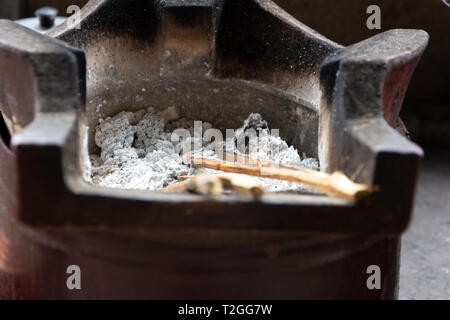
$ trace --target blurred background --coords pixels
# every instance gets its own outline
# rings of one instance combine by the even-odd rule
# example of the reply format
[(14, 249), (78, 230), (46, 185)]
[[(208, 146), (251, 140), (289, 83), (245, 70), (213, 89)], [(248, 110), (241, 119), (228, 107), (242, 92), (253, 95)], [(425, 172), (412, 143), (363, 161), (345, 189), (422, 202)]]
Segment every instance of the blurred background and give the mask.
[[(412, 226), (403, 238), (402, 265), (401, 270), (400, 299), (450, 299), (450, 109), (450, 92), (449, 88), (450, 74), (450, 7), (445, 4), (443, 0), (275, 0), (282, 8), (302, 22), (330, 39), (343, 45), (353, 44), (381, 32), (395, 28), (409, 28), (426, 30), (430, 35), (430, 44), (413, 77), (403, 108), (401, 116), (410, 132), (412, 139), (424, 148), (426, 154), (417, 192), (414, 220)], [(18, 19), (33, 16), (36, 9), (47, 5), (58, 8), (61, 16), (66, 16), (66, 8), (71, 5), (85, 6), (88, 0), (0, 0), (0, 18)], [(381, 9), (381, 30), (368, 30), (365, 22), (369, 16), (366, 12), (368, 5), (378, 5)]]

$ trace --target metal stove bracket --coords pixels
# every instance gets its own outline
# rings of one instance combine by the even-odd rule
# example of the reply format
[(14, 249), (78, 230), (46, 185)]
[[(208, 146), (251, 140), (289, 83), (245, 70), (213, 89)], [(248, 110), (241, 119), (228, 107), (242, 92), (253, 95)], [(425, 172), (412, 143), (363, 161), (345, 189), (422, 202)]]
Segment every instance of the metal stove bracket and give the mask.
[(422, 149), (393, 129), (399, 120), (399, 114), (410, 79), (428, 43), (428, 34), (420, 30), (391, 30), (346, 48), (325, 60), (321, 67), (322, 97), (319, 131), (319, 142), (322, 169), (328, 171), (340, 170), (344, 167), (347, 174), (355, 177), (357, 181), (377, 185), (381, 190), (374, 199), (377, 205), (396, 208), (394, 216), (385, 215), (384, 219), (398, 222), (406, 228), (410, 218), (418, 170), (423, 154)]
[[(33, 181), (33, 177), (36, 171), (42, 170), (54, 160), (61, 162), (62, 158), (62, 150), (70, 133), (76, 123), (77, 110), (85, 100), (85, 76), (86, 64), (83, 52), (57, 40), (42, 35), (8, 20), (0, 20), (0, 67), (2, 74), (0, 78), (0, 111), (8, 123), (12, 136), (11, 146), (13, 153), (3, 158), (4, 165), (15, 170), (8, 179), (6, 173), (4, 178), (14, 182), (11, 186), (13, 195), (27, 202), (32, 206), (36, 205), (40, 201), (33, 199), (43, 194), (32, 190), (41, 188), (40, 181)], [(20, 212), (22, 203), (19, 199), (16, 212)], [(22, 158), (26, 159), (26, 163), (20, 164)], [(53, 174), (45, 178), (51, 180), (51, 176), (59, 175)], [(59, 176), (64, 175), (61, 169)]]

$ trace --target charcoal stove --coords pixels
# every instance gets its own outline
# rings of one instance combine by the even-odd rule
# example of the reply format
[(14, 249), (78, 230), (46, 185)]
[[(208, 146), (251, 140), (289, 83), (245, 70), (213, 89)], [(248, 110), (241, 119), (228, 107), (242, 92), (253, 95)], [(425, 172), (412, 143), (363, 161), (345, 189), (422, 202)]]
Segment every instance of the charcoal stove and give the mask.
[[(347, 47), (332, 42), (294, 19), (269, 0), (222, 1), (177, 0), (92, 0), (82, 9), (80, 22), (69, 20), (44, 36), (6, 20), (0, 21), (0, 110), (8, 132), (3, 131), (0, 149), (0, 298), (31, 298), (94, 299), (98, 298), (221, 299), (250, 298), (324, 298), (393, 299), (397, 297), (400, 239), (410, 220), (415, 188), (422, 150), (404, 136), (399, 113), (409, 81), (428, 41), (428, 34), (419, 30), (392, 30)], [(319, 158), (323, 172), (341, 170), (358, 182), (379, 186), (379, 191), (362, 203), (305, 194), (269, 194), (259, 201), (231, 195), (215, 197), (100, 188), (86, 182), (88, 154), (95, 151), (93, 136), (98, 119), (126, 110), (134, 111), (151, 106), (159, 110), (174, 108), (185, 117), (207, 121), (222, 129), (235, 128), (252, 112), (260, 112), (285, 140), (310, 156)], [(371, 290), (367, 286), (367, 268), (372, 265), (380, 266), (382, 288)], [(74, 265), (81, 269), (81, 290), (69, 290), (67, 268)]]

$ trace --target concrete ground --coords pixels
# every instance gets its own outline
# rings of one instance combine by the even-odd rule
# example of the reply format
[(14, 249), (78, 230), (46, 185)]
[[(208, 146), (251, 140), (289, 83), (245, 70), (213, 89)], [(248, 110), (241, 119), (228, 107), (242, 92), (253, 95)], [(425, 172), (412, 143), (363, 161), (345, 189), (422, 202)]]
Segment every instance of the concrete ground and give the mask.
[(413, 221), (403, 238), (399, 299), (450, 299), (450, 150), (448, 151), (434, 151), (427, 152), (419, 180)]

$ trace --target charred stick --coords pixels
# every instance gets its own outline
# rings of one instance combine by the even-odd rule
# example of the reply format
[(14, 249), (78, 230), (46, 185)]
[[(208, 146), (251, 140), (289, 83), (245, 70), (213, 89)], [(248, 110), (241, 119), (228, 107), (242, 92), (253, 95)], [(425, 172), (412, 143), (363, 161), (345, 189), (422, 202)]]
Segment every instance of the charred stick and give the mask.
[(330, 197), (341, 198), (353, 201), (358, 201), (370, 195), (375, 189), (367, 185), (354, 183), (342, 172), (335, 172), (331, 174), (306, 169), (302, 170), (287, 168), (283, 168), (258, 166), (230, 163), (191, 157), (189, 159), (194, 166), (233, 173), (250, 175), (265, 178), (276, 179), (305, 184), (324, 192)]
[(183, 181), (165, 188), (164, 191), (183, 192), (191, 192), (210, 195), (219, 195), (227, 191), (233, 191), (239, 194), (248, 196), (255, 199), (261, 198), (265, 192), (264, 187), (252, 178), (244, 175), (230, 174), (225, 174), (221, 175), (210, 175), (188, 176), (182, 177)]

